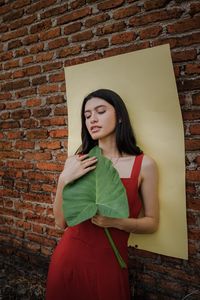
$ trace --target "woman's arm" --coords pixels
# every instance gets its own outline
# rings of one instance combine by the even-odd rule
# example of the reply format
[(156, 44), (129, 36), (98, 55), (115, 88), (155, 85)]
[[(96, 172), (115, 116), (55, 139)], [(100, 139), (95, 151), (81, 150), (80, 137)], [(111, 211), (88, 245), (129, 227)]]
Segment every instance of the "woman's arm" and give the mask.
[(95, 169), (96, 165), (97, 159), (96, 157), (88, 158), (88, 155), (84, 155), (80, 156), (77, 155), (70, 157), (66, 160), (64, 168), (62, 172), (59, 177), (55, 199), (53, 205), (53, 211), (56, 225), (63, 229), (67, 226), (64, 216), (62, 208), (62, 194), (64, 186), (70, 183), (94, 169)]
[(158, 189), (158, 174), (157, 167), (153, 159), (145, 155), (142, 164), (140, 174), (140, 188), (143, 201), (144, 209), (144, 216), (137, 218), (108, 218), (103, 216), (97, 215), (92, 218), (92, 222), (97, 225), (103, 227), (112, 227), (120, 229), (128, 232), (137, 233), (152, 233), (156, 231), (158, 227), (159, 221), (159, 212)]

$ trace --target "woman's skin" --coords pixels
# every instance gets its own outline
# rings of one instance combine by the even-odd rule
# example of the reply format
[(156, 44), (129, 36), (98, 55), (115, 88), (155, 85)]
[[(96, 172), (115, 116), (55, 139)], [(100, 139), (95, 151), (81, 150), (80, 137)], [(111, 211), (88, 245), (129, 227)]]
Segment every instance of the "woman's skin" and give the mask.
[[(158, 186), (158, 174), (156, 165), (153, 159), (145, 155), (144, 155), (138, 182), (139, 187), (143, 204), (143, 216), (136, 218), (112, 218), (96, 215), (91, 220), (91, 222), (96, 225), (102, 227), (112, 227), (129, 232), (140, 233), (152, 233), (156, 231), (158, 227), (159, 219)], [(117, 148), (116, 143), (115, 130), (117, 122), (122, 120), (116, 120), (116, 115), (114, 107), (103, 99), (93, 97), (92, 99), (88, 100), (85, 106), (85, 120), (88, 131), (94, 140), (98, 140), (98, 144), (101, 149), (104, 156), (110, 159), (113, 158), (119, 158), (120, 163), (120, 157), (130, 156), (126, 154), (120, 154)], [(56, 195), (53, 208), (56, 224), (63, 230), (66, 226), (62, 210), (62, 193), (63, 187), (78, 178), (95, 169), (97, 160), (95, 157), (89, 158), (87, 154), (81, 156), (75, 155), (67, 159), (63, 170), (59, 177)], [(130, 173), (131, 171), (132, 165), (127, 163), (127, 168), (130, 168)], [(120, 169), (116, 168), (120, 176)], [(134, 160), (134, 156), (132, 156), (132, 160)]]

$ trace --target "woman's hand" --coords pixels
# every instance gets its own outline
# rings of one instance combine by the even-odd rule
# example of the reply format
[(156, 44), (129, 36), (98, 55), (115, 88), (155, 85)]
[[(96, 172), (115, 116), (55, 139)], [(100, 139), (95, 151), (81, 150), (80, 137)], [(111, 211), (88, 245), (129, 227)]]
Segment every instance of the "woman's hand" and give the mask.
[(78, 155), (72, 156), (67, 159), (65, 163), (64, 168), (61, 174), (60, 175), (59, 180), (60, 180), (65, 184), (67, 184), (75, 180), (84, 175), (90, 171), (96, 168), (96, 166), (97, 158), (95, 157), (88, 158), (88, 154), (84, 154), (86, 155)]
[(107, 228), (111, 227), (116, 228), (118, 228), (118, 223), (120, 219), (107, 217), (106, 216), (98, 215), (99, 214), (95, 215), (95, 216), (91, 218), (91, 222), (96, 225), (100, 227)]

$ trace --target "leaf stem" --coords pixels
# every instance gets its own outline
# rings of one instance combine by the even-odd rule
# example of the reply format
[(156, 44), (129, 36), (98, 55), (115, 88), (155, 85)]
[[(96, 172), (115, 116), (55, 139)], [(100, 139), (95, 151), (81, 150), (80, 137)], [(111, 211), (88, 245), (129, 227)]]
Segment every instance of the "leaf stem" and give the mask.
[(109, 231), (108, 228), (104, 228), (104, 230), (108, 239), (113, 250), (121, 268), (127, 268), (127, 266), (120, 254), (115, 244)]

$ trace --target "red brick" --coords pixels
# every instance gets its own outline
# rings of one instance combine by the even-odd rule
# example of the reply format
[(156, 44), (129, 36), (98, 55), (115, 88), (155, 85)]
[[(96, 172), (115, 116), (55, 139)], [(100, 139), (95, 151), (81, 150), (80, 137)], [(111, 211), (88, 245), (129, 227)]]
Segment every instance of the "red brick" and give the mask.
[(29, 64), (33, 62), (33, 57), (31, 56), (27, 57), (26, 57), (22, 59), (22, 64), (24, 65)]
[(26, 87), (30, 85), (29, 80), (27, 79), (23, 79), (25, 80), (19, 80), (8, 82), (2, 85), (2, 91), (7, 91), (14, 90)]
[(200, 64), (187, 64), (185, 69), (185, 73), (188, 74), (199, 74), (200, 72)]
[(55, 171), (62, 171), (63, 169), (63, 165), (59, 165), (58, 163), (51, 163), (39, 162), (41, 163), (37, 163), (36, 167), (40, 170)]
[(195, 135), (199, 135), (200, 133), (200, 124), (191, 124), (189, 128), (191, 134)]
[(140, 12), (141, 11), (140, 7), (136, 5), (131, 5), (133, 6), (129, 6), (124, 8), (118, 9), (118, 10), (113, 12), (113, 19), (120, 19), (132, 16)]
[(24, 202), (25, 201), (36, 203), (52, 203), (51, 196), (49, 195), (43, 194), (45, 193), (41, 194), (40, 194), (36, 192), (37, 193), (32, 193), (28, 192), (30, 193), (24, 193), (22, 194)]
[(86, 30), (88, 31), (83, 31), (77, 34), (73, 35), (71, 39), (73, 43), (74, 42), (77, 42), (87, 40), (92, 38), (93, 36), (93, 34), (91, 30)]
[(43, 254), (43, 255), (48, 257), (51, 256), (52, 252), (52, 248), (46, 247), (45, 247), (41, 245), (41, 254)]
[(32, 95), (35, 94), (37, 94), (37, 89), (35, 88), (26, 88), (28, 89), (24, 89), (20, 91), (16, 92), (15, 93), (15, 97), (18, 98), (19, 98)]
[(40, 180), (44, 182), (50, 182), (51, 182), (51, 184), (54, 179), (55, 175), (48, 173), (44, 174), (40, 172), (34, 171), (35, 172), (30, 172), (30, 171), (26, 173), (26, 178), (30, 179), (31, 180), (36, 180), (36, 181)]
[(23, 15), (23, 11), (21, 8), (20, 10), (14, 11), (11, 10), (10, 12), (2, 17), (3, 21), (3, 22), (8, 23), (13, 20), (21, 18)]
[(197, 122), (200, 118), (200, 111), (183, 111), (182, 116), (183, 114), (183, 119), (186, 120), (197, 120)]
[(8, 161), (7, 164), (7, 166), (11, 168), (22, 169), (31, 169), (33, 168), (33, 164), (31, 163), (20, 161)]
[(17, 139), (21, 138), (22, 134), (21, 132), (17, 131), (9, 131), (7, 134), (7, 138), (10, 139)]
[[(47, 1), (45, 0), (40, 0), (40, 1), (34, 4), (30, 5), (29, 6), (27, 10), (26, 11), (28, 15), (30, 13), (31, 14), (37, 11), (39, 11), (43, 9), (46, 9), (47, 5)], [(56, 0), (48, 0), (48, 6), (50, 6), (56, 3)]]
[(85, 5), (86, 1), (84, 0), (77, 0), (73, 1), (70, 5), (70, 6), (72, 9), (76, 9), (84, 5)]
[(6, 5), (4, 2), (4, 5), (0, 7), (0, 14), (3, 14), (1, 15), (8, 13), (11, 9), (11, 5), (10, 4)]
[(79, 54), (81, 51), (81, 46), (71, 46), (73, 47), (68, 47), (65, 49), (61, 50), (58, 54), (59, 57), (61, 58), (76, 54)]
[(41, 104), (41, 100), (38, 98), (33, 98), (26, 101), (26, 106), (32, 107), (36, 106), (40, 106)]
[(22, 120), (21, 124), (23, 128), (31, 129), (32, 128), (34, 129), (38, 127), (39, 123), (39, 121), (35, 119), (31, 118), (30, 119)]
[(162, 33), (163, 28), (160, 26), (152, 26), (154, 27), (149, 27), (146, 29), (140, 31), (139, 34), (141, 39), (146, 39), (156, 37)]
[(19, 40), (14, 40), (16, 41), (12, 41), (8, 43), (8, 50), (13, 49), (20, 48), (18, 47), (22, 46), (22, 42)]
[[(110, 16), (108, 14), (104, 13), (102, 14), (100, 14), (93, 17), (91, 17), (87, 19), (86, 19), (85, 23), (85, 27), (92, 27), (97, 24), (104, 22), (110, 19)], [(73, 24), (69, 25), (69, 26), (73, 27)]]
[(136, 34), (133, 32), (123, 32), (125, 33), (120, 33), (112, 36), (111, 40), (111, 44), (115, 45), (116, 44), (120, 44), (129, 42), (134, 40), (135, 38), (136, 40)]
[(0, 76), (0, 80), (5, 80), (13, 78), (12, 77), (12, 73), (11, 72), (7, 72), (5, 73), (1, 73)]
[(173, 62), (181, 62), (186, 61), (193, 60), (197, 58), (197, 53), (196, 49), (184, 49), (186, 50), (178, 51), (172, 51), (171, 53)]
[(51, 126), (55, 125), (58, 126), (62, 125), (66, 125), (66, 121), (64, 117), (56, 117), (52, 118), (52, 117), (50, 118), (41, 120), (40, 123), (41, 126)]
[(44, 108), (34, 109), (33, 112), (33, 116), (38, 118), (47, 116), (51, 113), (51, 108), (43, 107)]
[(190, 6), (190, 14), (193, 15), (199, 12), (200, 12), (200, 3), (196, 3), (198, 2), (194, 3), (191, 3)]
[(187, 91), (194, 90), (198, 89), (200, 85), (200, 79), (185, 79), (184, 81), (180, 80), (177, 81), (177, 87), (179, 92), (183, 91)]
[(68, 156), (67, 157), (67, 153), (60, 153), (56, 155), (56, 158), (58, 161), (65, 162)]
[(2, 34), (1, 41), (4, 42), (12, 39), (16, 39), (16, 38), (24, 36), (28, 34), (28, 29), (26, 28), (20, 28), (20, 29)]
[[(26, 182), (21, 181), (17, 181), (15, 185), (16, 190), (21, 191), (19, 192), (25, 191), (23, 192), (28, 192), (29, 188), (29, 184)], [(15, 203), (15, 208), (17, 208), (17, 203)], [(27, 206), (26, 207), (27, 209)]]
[(149, 0), (145, 2), (144, 1), (144, 6), (145, 10), (149, 10), (161, 8), (165, 7), (170, 1), (171, 0), (157, 0), (151, 1), (153, 0)]
[(58, 26), (57, 28), (50, 29), (49, 31), (41, 32), (39, 35), (40, 40), (47, 41), (45, 40), (53, 39), (59, 36), (60, 36), (61, 30)]
[(103, 2), (97, 5), (97, 8), (100, 10), (105, 10), (115, 8), (121, 6), (124, 2), (124, 0), (106, 0), (108, 1), (103, 1)]
[(62, 73), (54, 74), (49, 76), (49, 82), (61, 82), (65, 80), (65, 76), (63, 71)]
[(0, 115), (0, 119), (3, 120), (11, 119), (10, 118), (10, 113), (8, 112), (2, 112)]
[(42, 85), (38, 88), (38, 92), (42, 95), (43, 95), (51, 93), (58, 92), (59, 88), (58, 89), (58, 85)]
[(50, 141), (48, 142), (40, 142), (39, 145), (41, 149), (53, 149), (51, 150), (61, 149), (61, 143), (58, 141)]
[(20, 158), (20, 152), (15, 151), (11, 152), (13, 151), (9, 151), (1, 152), (0, 150), (0, 158), (3, 159), (7, 158), (11, 159), (12, 158), (17, 158), (15, 159)]
[(19, 1), (14, 1), (12, 4), (12, 8), (14, 9), (23, 7), (29, 5), (31, 2), (31, 0), (17, 0)]
[(36, 44), (32, 47), (30, 48), (29, 53), (31, 54), (35, 54), (43, 51), (44, 49), (44, 43), (38, 43)]
[(64, 96), (62, 95), (57, 95), (55, 96), (51, 96), (47, 98), (46, 103), (49, 104), (57, 104), (64, 103), (65, 101)]
[(24, 119), (29, 118), (31, 113), (30, 114), (30, 110), (17, 110), (11, 113), (11, 118), (15, 120), (22, 119)]
[(51, 153), (47, 152), (38, 152), (36, 153), (32, 152), (28, 152), (24, 154), (24, 158), (27, 160), (34, 160), (38, 161), (45, 160), (45, 161), (47, 160), (51, 160), (52, 158), (52, 157)]
[(51, 192), (56, 193), (56, 187), (52, 186), (53, 185), (43, 184), (42, 186), (42, 190), (46, 192)]
[(82, 63), (87, 62), (94, 60), (96, 60), (102, 58), (102, 54), (98, 53), (96, 53), (86, 56), (74, 58), (71, 58), (65, 61), (65, 66), (70, 66)]
[(121, 21), (117, 23), (108, 24), (101, 27), (98, 27), (96, 31), (96, 34), (99, 35), (103, 35), (112, 33), (122, 31), (126, 26), (124, 22), (122, 21)]
[(192, 97), (192, 103), (195, 105), (200, 105), (200, 93), (198, 94), (194, 94)]
[(31, 224), (27, 222), (20, 220), (16, 220), (15, 223), (16, 227), (22, 228), (26, 230), (32, 229), (31, 228)]
[(33, 224), (32, 227), (32, 231), (36, 233), (42, 234), (43, 232), (43, 227), (41, 225)]
[(48, 45), (48, 49), (50, 50), (62, 47), (67, 46), (69, 43), (67, 38), (60, 38), (58, 39), (53, 39), (53, 41), (49, 42)]
[(44, 72), (48, 72), (52, 70), (59, 69), (62, 67), (62, 62), (56, 62), (52, 63), (49, 63), (43, 66), (43, 70)]
[(36, 55), (36, 62), (39, 63), (40, 62), (52, 60), (53, 56), (53, 52), (48, 52), (46, 53), (41, 53)]
[(195, 170), (196, 171), (187, 171), (186, 174), (186, 179), (189, 181), (195, 181), (199, 182), (200, 180), (200, 172)]
[(0, 96), (0, 100), (8, 100), (12, 98), (12, 94), (9, 92), (5, 92), (7, 93), (1, 93)]
[(113, 49), (105, 50), (104, 53), (104, 57), (108, 57), (124, 53), (128, 53), (129, 52), (138, 50), (148, 48), (149, 46), (149, 42), (145, 41), (146, 42), (141, 42), (136, 44), (127, 46), (119, 47)]
[(88, 51), (100, 49), (105, 48), (109, 46), (109, 43), (108, 39), (102, 39), (95, 41), (86, 43), (84, 47), (84, 50)]
[(63, 16), (58, 18), (57, 21), (57, 25), (61, 25), (66, 23), (80, 19), (89, 15), (92, 13), (92, 9), (89, 7), (85, 7), (79, 10), (73, 11)]
[(42, 13), (40, 15), (42, 19), (45, 18), (46, 18), (58, 15), (64, 13), (66, 10), (67, 12), (68, 6), (67, 2), (66, 4), (62, 5), (63, 6), (59, 5), (58, 7), (55, 7), (48, 9), (45, 8), (45, 11)]
[(56, 115), (56, 116), (58, 115), (61, 116), (59, 115), (66, 116), (68, 111), (67, 109), (67, 106), (65, 105), (63, 106), (58, 106), (60, 107), (57, 106), (54, 111), (54, 115)]
[(68, 35), (75, 32), (80, 31), (81, 27), (82, 27), (82, 23), (80, 22), (73, 22), (73, 23), (68, 25), (64, 27), (64, 34)]
[(19, 61), (20, 63), (19, 59), (15, 59), (17, 60), (12, 60), (7, 62), (4, 64), (4, 68), (5, 70), (12, 69), (18, 67), (19, 67)]
[(194, 197), (192, 198), (187, 198), (187, 207), (188, 209), (192, 209), (194, 211), (199, 211), (200, 203), (200, 199), (195, 199)]
[(167, 31), (170, 33), (180, 33), (192, 30), (192, 29), (196, 29), (200, 28), (200, 20), (199, 16), (191, 19), (192, 18), (188, 18), (167, 26)]
[(186, 138), (185, 143), (186, 150), (199, 150), (200, 148), (200, 140), (196, 139), (198, 140), (191, 139), (187, 139)]
[(152, 42), (153, 46), (155, 46), (169, 43), (171, 48), (183, 46), (188, 46), (198, 44), (200, 39), (200, 33), (196, 32), (198, 33), (194, 33), (191, 35), (192, 34), (187, 35), (177, 38), (163, 38)]
[(23, 44), (26, 45), (28, 45), (38, 42), (39, 38), (37, 34), (34, 34), (26, 36), (23, 40)]
[(35, 86), (36, 85), (37, 86), (42, 84), (46, 84), (47, 82), (47, 77), (45, 76), (39, 76), (32, 79), (32, 85)]
[(21, 18), (18, 20), (11, 23), (10, 24), (10, 29), (12, 30), (28, 25), (33, 23), (35, 23), (33, 22), (37, 20), (37, 16), (35, 15), (31, 15), (33, 16), (29, 16), (25, 18)]
[(24, 49), (19, 49), (15, 50), (15, 57), (19, 57), (23, 56), (28, 55), (28, 50), (23, 48)]
[(5, 122), (1, 122), (0, 124), (0, 128), (3, 129), (4, 129), (19, 128), (20, 126), (19, 122), (11, 121), (7, 121)]
[(7, 51), (7, 52), (0, 54), (0, 61), (4, 61), (9, 60), (13, 58), (13, 52), (11, 51)]
[(51, 130), (49, 133), (49, 134), (52, 138), (63, 137), (67, 137), (68, 136), (68, 132), (67, 129), (59, 129), (55, 130)]
[(136, 16), (131, 18), (129, 22), (130, 27), (131, 26), (144, 25), (149, 23), (153, 23), (159, 21), (168, 20), (174, 18), (178, 18), (180, 17), (182, 13), (182, 9), (174, 8), (172, 9), (164, 10), (153, 12), (140, 16)]
[(48, 135), (48, 131), (43, 129), (35, 129), (37, 130), (33, 130), (27, 131), (26, 136), (29, 139), (37, 139), (46, 138)]

